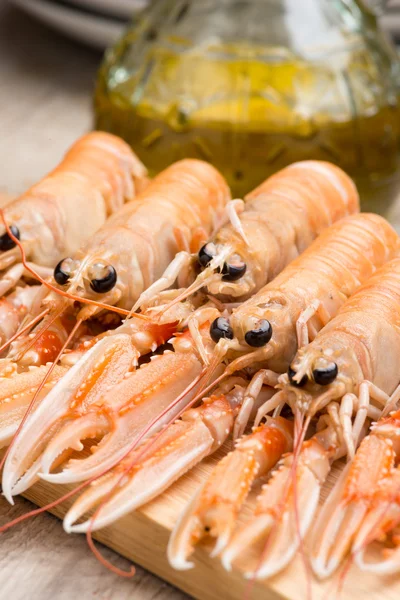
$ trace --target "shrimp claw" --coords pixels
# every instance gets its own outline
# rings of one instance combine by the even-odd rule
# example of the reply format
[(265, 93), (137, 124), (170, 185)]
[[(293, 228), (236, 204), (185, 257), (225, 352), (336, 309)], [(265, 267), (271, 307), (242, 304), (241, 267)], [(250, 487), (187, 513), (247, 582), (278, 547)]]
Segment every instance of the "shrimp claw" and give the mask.
[(248, 494), (255, 478), (269, 471), (276, 463), (283, 453), (291, 448), (293, 437), (293, 429), (291, 423), (279, 417), (258, 428), (251, 434), (240, 439), (236, 444), (236, 448), (219, 462), (208, 479), (189, 504), (173, 530), (168, 547), (168, 560), (174, 568), (182, 570), (191, 568), (194, 564), (187, 560), (201, 539), (208, 536), (215, 539), (215, 545), (211, 556), (219, 554), (226, 547), (235, 525), (238, 513)]

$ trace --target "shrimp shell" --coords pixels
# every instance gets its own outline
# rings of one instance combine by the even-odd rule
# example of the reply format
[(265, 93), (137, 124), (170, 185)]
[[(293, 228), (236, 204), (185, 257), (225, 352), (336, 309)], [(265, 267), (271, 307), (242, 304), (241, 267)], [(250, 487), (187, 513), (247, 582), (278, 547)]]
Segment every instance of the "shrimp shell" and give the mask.
[[(182, 246), (198, 248), (199, 241), (211, 233), (221, 218), (230, 196), (230, 191), (222, 175), (208, 163), (198, 160), (187, 159), (175, 163), (156, 176), (134, 202), (129, 203), (111, 217), (86, 243), (81, 249), (72, 256), (76, 269), (69, 282), (68, 292), (73, 290), (76, 295), (90, 299), (100, 300), (129, 310), (142, 291), (160, 277)], [(92, 269), (100, 266), (112, 265), (117, 275), (117, 281), (110, 293), (101, 294), (93, 292), (88, 284), (93, 278)]]
[(245, 236), (250, 242), (250, 246), (245, 243), (241, 234), (230, 224), (221, 228), (213, 240), (216, 245), (231, 246), (234, 254), (239, 255), (247, 267), (244, 277), (236, 283), (220, 280), (208, 286), (210, 293), (244, 298), (257, 291), (270, 281), (291, 261), (301, 254), (322, 231), (341, 218), (359, 211), (359, 197), (353, 181), (339, 168), (327, 162), (303, 161), (289, 166), (269, 178), (246, 196), (244, 210), (240, 217), (241, 226)]
[[(34, 262), (36, 266), (51, 268), (65, 255), (75, 252), (105, 221), (111, 214), (119, 209), (147, 184), (147, 171), (127, 144), (116, 136), (101, 132), (92, 132), (79, 139), (71, 148), (56, 168), (21, 196), (7, 204), (4, 210), (4, 217), (8, 224), (17, 228), (28, 259)], [(7, 278), (0, 284), (0, 293), (3, 294), (15, 284), (24, 272), (20, 259), (19, 249), (11, 245), (10, 249), (0, 253), (0, 270), (16, 265), (7, 272)], [(43, 277), (48, 275), (48, 271), (42, 271)]]
[(396, 233), (386, 220), (378, 215), (365, 213), (345, 218), (324, 231), (307, 250), (289, 265), (269, 284), (233, 311), (230, 321), (236, 339), (239, 343), (242, 352), (250, 348), (245, 340), (246, 332), (254, 330), (261, 319), (267, 319), (272, 327), (272, 341), (258, 351), (259, 361), (268, 360), (268, 368), (281, 372), (286, 370), (297, 349), (298, 337), (296, 330), (300, 316), (316, 301), (318, 305), (310, 319), (306, 323), (308, 330), (308, 336), (312, 339), (315, 335), (337, 312), (340, 307), (374, 271), (396, 255), (399, 249), (399, 239)]

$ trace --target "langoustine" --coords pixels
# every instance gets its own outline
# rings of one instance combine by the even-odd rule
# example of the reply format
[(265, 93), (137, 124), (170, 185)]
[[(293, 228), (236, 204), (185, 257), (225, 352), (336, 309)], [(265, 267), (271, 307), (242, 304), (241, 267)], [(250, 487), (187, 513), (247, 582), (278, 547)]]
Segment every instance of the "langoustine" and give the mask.
[[(359, 214), (349, 217), (333, 226), (321, 235), (309, 249), (263, 290), (232, 313), (231, 324), (244, 341), (221, 339), (214, 347), (209, 363), (202, 372), (202, 387), (221, 370), (220, 359), (232, 348), (246, 354), (232, 362), (224, 370), (224, 376), (248, 365), (255, 365), (274, 358), (278, 369), (284, 370), (297, 349), (296, 324), (302, 314), (317, 297), (321, 303), (321, 308), (311, 322), (314, 332), (333, 316), (346, 299), (374, 270), (392, 256), (398, 250), (398, 236), (387, 222), (380, 216)], [(41, 444), (46, 439), (44, 433), (55, 418), (61, 423), (69, 413), (75, 389), (97, 362), (88, 352), (86, 363), (78, 363), (81, 374), (72, 387), (68, 382), (69, 378), (65, 376), (62, 390), (69, 384), (70, 394), (50, 395), (42, 405), (41, 420), (28, 435), (28, 427), (22, 429), (10, 452), (10, 459), (5, 465), (3, 485), (8, 494), (24, 470), (22, 464), (36, 440), (41, 439)], [(112, 450), (112, 445), (103, 446), (101, 454), (98, 450), (94, 458), (80, 461), (79, 468), (56, 474), (48, 474), (51, 467), (50, 458), (64, 449), (65, 442), (61, 434), (55, 434), (47, 452), (47, 459), (42, 461), (42, 469), (48, 478), (58, 482), (82, 480), (94, 475), (90, 463), (98, 463), (100, 458), (108, 463), (120, 455)], [(248, 415), (255, 401), (251, 394), (246, 396), (235, 430), (235, 438), (244, 430), (246, 420), (242, 414)], [(263, 383), (276, 385), (277, 373), (263, 369), (256, 375)], [(261, 329), (259, 334), (253, 327), (261, 318), (274, 333), (272, 343), (265, 347), (269, 339)], [(84, 431), (89, 418), (83, 413), (75, 422), (69, 433)], [(247, 353), (249, 338), (245, 328), (250, 329), (259, 347), (261, 341), (264, 347), (258, 348), (252, 353)], [(112, 336), (109, 342), (111, 355), (113, 339), (117, 342), (116, 348), (129, 344), (126, 339)], [(215, 327), (223, 318), (218, 317), (210, 329), (211, 338), (216, 342)], [(115, 427), (114, 440), (122, 439), (120, 427)], [(102, 346), (93, 352), (93, 357), (101, 356)], [(99, 418), (92, 409), (90, 419)], [(358, 240), (357, 245), (352, 242), (353, 238)], [(19, 458), (12, 458), (17, 451)], [(213, 363), (216, 355), (219, 360)]]
[[(219, 318), (212, 323), (210, 333), (216, 344), (213, 357), (205, 377), (225, 358), (232, 360), (224, 371), (224, 376), (228, 376), (237, 370), (250, 367), (253, 371), (262, 368), (254, 377), (267, 384), (271, 381), (275, 382), (277, 375), (286, 371), (297, 350), (315, 337), (318, 331), (334, 317), (341, 306), (376, 269), (395, 256), (399, 248), (399, 237), (386, 220), (375, 214), (360, 214), (347, 217), (323, 232), (306, 251), (291, 263), (271, 282), (233, 311), (229, 319)], [(252, 409), (253, 399), (250, 395), (243, 404), (241, 411), (241, 427), (236, 429), (236, 435), (243, 433), (243, 413), (247, 414)]]
[[(23, 245), (30, 266), (44, 277), (51, 275), (52, 270), (62, 257), (76, 252), (86, 239), (102, 226), (106, 218), (121, 208), (124, 203), (133, 199), (136, 193), (145, 187), (148, 181), (146, 169), (126, 143), (116, 136), (102, 132), (92, 132), (79, 139), (70, 149), (57, 167), (20, 197), (9, 202), (3, 209), (3, 215), (13, 234)], [(2, 274), (0, 285), (1, 296), (14, 287), (24, 273), (31, 277), (20, 260), (20, 251), (1, 223), (0, 248), (0, 270), (8, 269)]]
[[(76, 311), (76, 320), (86, 321), (104, 309), (119, 311), (126, 315), (141, 291), (159, 277), (182, 245), (197, 247), (205, 235), (209, 234), (223, 217), (226, 205), (230, 198), (229, 188), (222, 176), (208, 163), (195, 160), (185, 160), (174, 164), (154, 178), (135, 200), (127, 204), (107, 221), (73, 256), (64, 259), (56, 266), (50, 292), (45, 294), (36, 311), (46, 311), (43, 321), (36, 328), (35, 333), (39, 335), (44, 332), (57, 313), (61, 316), (74, 301), (87, 304)], [(26, 345), (32, 343), (22, 336), (12, 344), (8, 359), (17, 361), (25, 355), (24, 364), (30, 364), (25, 353)], [(35, 364), (35, 352), (31, 364)]]
[[(150, 361), (136, 368), (136, 347), (128, 334), (113, 337), (111, 349), (103, 348), (102, 342), (107, 342), (107, 337), (86, 352), (84, 364), (78, 361), (43, 399), (28, 416), (21, 431), (10, 448), (3, 470), (3, 492), (11, 502), (13, 495), (30, 486), (38, 475), (58, 483), (88, 480), (111, 468), (123, 458), (133, 441), (143, 435), (147, 438), (158, 430), (179, 412), (197, 393), (203, 369), (203, 361), (189, 331), (174, 337), (171, 341), (174, 351), (165, 350), (163, 354), (152, 356)], [(100, 439), (96, 447), (96, 452), (87, 458), (70, 460), (61, 473), (49, 473), (55, 460), (68, 449), (82, 450), (81, 440), (95, 437)], [(209, 354), (213, 344), (208, 335), (209, 320), (199, 328), (203, 350)], [(154, 426), (147, 428), (154, 419)]]
[(276, 276), (287, 264), (305, 250), (322, 231), (338, 220), (359, 210), (359, 198), (354, 183), (341, 169), (329, 163), (316, 161), (304, 161), (288, 166), (269, 178), (246, 196), (245, 201), (235, 200), (229, 204), (228, 211), (231, 222), (221, 228), (200, 250), (197, 256), (181, 251), (163, 278), (152, 285), (137, 300), (134, 309), (145, 308), (162, 290), (171, 285), (183, 268), (192, 262), (197, 262), (202, 270), (193, 283), (173, 300), (174, 303), (184, 299), (200, 288), (205, 286), (209, 294), (232, 300), (248, 298)]
[[(400, 259), (394, 259), (381, 268), (344, 304), (335, 318), (321, 330), (310, 344), (299, 350), (289, 369), (289, 374), (281, 377), (282, 390), (277, 393), (277, 403), (287, 402), (292, 409), (297, 426), (297, 449), (290, 458), (285, 459), (286, 464), (271, 482), (272, 488), (279, 479), (287, 483), (281, 490), (281, 514), (275, 514), (268, 527), (257, 529), (266, 514), (271, 514), (267, 501), (272, 490), (267, 484), (255, 516), (233, 541), (224, 558), (226, 566), (239, 557), (244, 540), (250, 545), (261, 538), (267, 540), (268, 549), (252, 575), (260, 578), (273, 575), (287, 565), (300, 543), (300, 538), (308, 532), (315, 516), (322, 486), (334, 461), (344, 455), (352, 458), (369, 419), (377, 419), (386, 405), (394, 400), (399, 377), (399, 366), (394, 358), (400, 350), (400, 338), (398, 329), (400, 290)], [(312, 558), (313, 569), (319, 577), (326, 577), (335, 570), (346, 552), (362, 517), (363, 496), (369, 485), (365, 485), (370, 476), (372, 485), (380, 466), (389, 459), (381, 454), (377, 456), (375, 467), (367, 471), (348, 467), (337, 488), (340, 493), (335, 493), (322, 512), (313, 534), (315, 542)], [(336, 441), (330, 437), (321, 439), (318, 433), (310, 440), (302, 442), (311, 418), (325, 412), (335, 430)], [(259, 409), (258, 422), (269, 410), (268, 405)], [(351, 474), (348, 483), (343, 487), (347, 472)]]
[[(51, 322), (73, 306), (73, 301), (85, 302), (87, 306), (79, 307), (71, 335), (81, 323), (105, 308), (117, 305), (124, 315), (142, 289), (161, 272), (175, 254), (180, 243), (199, 245), (204, 232), (209, 233), (223, 216), (226, 204), (230, 198), (229, 190), (222, 176), (210, 164), (195, 160), (185, 160), (174, 164), (156, 177), (133, 203), (129, 203), (103, 226), (74, 258), (67, 261), (70, 268), (72, 263), (77, 270), (67, 271), (63, 260), (55, 269), (54, 277), (58, 282), (60, 297), (55, 289), (41, 303), (52, 308), (35, 334), (39, 340)], [(154, 350), (154, 343), (161, 344), (167, 341), (173, 331), (171, 323), (149, 324), (146, 319), (135, 338), (136, 324), (143, 319), (138, 315), (122, 326), (124, 331), (100, 340), (100, 346), (86, 356), (87, 362), (79, 367), (74, 376), (78, 387), (93, 368), (96, 364), (103, 351), (116, 358), (110, 361), (115, 367), (115, 376), (110, 377), (114, 384), (125, 374), (124, 368), (115, 366), (123, 343), (127, 350), (123, 363), (133, 367), (137, 365), (138, 352)], [(19, 361), (33, 341), (22, 338), (11, 348)], [(64, 408), (66, 404), (65, 398), (59, 397)], [(95, 300), (103, 294), (102, 303)], [(73, 390), (69, 388), (69, 396), (73, 397)], [(54, 404), (51, 410), (59, 414)], [(104, 278), (96, 277), (102, 271)], [(139, 341), (139, 348), (133, 345)], [(38, 355), (34, 351), (33, 360)]]

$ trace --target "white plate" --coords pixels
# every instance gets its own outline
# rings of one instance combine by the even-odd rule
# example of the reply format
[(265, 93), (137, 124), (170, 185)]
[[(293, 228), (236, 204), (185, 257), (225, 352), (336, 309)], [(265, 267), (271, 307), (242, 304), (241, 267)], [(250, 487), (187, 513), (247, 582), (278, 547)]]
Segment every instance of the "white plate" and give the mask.
[[(114, 44), (122, 34), (126, 26), (125, 19), (108, 16), (99, 16), (89, 11), (80, 10), (78, 6), (74, 8), (65, 4), (60, 4), (54, 3), (50, 0), (11, 0), (14, 4), (49, 25), (61, 32), (88, 45), (101, 49)], [(83, 4), (92, 0), (78, 0)], [(96, 0), (98, 4), (108, 0)], [(126, 4), (128, 0), (123, 0)]]
[(148, 4), (148, 0), (67, 0), (70, 4), (83, 7), (98, 12), (99, 14), (110, 15), (128, 20), (129, 20), (135, 12), (143, 9)]

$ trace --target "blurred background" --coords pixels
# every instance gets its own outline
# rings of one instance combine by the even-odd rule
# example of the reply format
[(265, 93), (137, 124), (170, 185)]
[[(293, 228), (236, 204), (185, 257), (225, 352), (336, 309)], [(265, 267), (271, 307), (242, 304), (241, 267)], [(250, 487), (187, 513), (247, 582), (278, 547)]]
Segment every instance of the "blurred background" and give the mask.
[(294, 161), (313, 158), (335, 162), (354, 177), (361, 192), (364, 208), (386, 213), (399, 189), (399, 145), (400, 131), (399, 110), (400, 64), (393, 40), (400, 36), (400, 0), (201, 0), (37, 0), (13, 0), (15, 5), (50, 26), (81, 43), (106, 52), (94, 90), (94, 127), (119, 134), (126, 139), (153, 173), (184, 156), (208, 159), (226, 175), (235, 195), (242, 196), (273, 172)]

